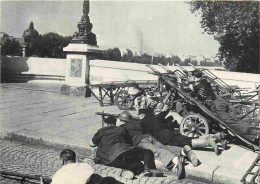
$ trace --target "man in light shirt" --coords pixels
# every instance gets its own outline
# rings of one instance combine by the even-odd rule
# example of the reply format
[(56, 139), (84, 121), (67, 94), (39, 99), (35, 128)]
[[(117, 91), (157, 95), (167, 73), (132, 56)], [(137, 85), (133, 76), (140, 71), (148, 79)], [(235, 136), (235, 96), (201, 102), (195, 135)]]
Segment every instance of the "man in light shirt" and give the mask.
[[(119, 182), (115, 179), (112, 177), (104, 177), (104, 178), (97, 174), (94, 174), (94, 170), (91, 165), (81, 162), (80, 163), (76, 162), (76, 153), (73, 151), (68, 149), (64, 149), (60, 154), (61, 166), (62, 166), (54, 175), (51, 184), (93, 184), (91, 183), (100, 184), (107, 184), (105, 183), (114, 184), (121, 184), (121, 182)], [(44, 184), (41, 177), (41, 184)]]
[(62, 184), (60, 183), (67, 184), (86, 184), (89, 178), (94, 172), (92, 166), (86, 163), (76, 163), (76, 155), (74, 151), (68, 149), (64, 149), (60, 154), (60, 158), (62, 167), (55, 173), (52, 180), (52, 184)]

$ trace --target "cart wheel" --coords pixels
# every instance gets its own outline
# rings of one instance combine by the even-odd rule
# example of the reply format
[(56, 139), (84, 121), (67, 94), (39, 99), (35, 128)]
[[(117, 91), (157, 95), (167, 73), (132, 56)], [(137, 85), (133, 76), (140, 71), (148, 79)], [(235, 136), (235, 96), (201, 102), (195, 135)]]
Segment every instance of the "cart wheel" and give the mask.
[(209, 126), (207, 120), (202, 116), (198, 114), (189, 114), (191, 115), (187, 115), (181, 122), (180, 126), (180, 130), (181, 134), (190, 137), (198, 137), (207, 134), (209, 134)]
[(128, 94), (128, 91), (126, 90), (120, 90), (115, 96), (115, 103), (121, 111), (122, 110), (128, 110), (132, 107), (134, 103), (133, 101)]

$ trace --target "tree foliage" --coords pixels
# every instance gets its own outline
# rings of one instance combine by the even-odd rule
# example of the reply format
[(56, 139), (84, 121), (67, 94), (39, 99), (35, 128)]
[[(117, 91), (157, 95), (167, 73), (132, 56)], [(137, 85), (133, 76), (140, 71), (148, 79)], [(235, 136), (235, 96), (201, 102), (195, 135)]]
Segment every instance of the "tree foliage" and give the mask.
[(201, 24), (204, 31), (214, 36), (215, 39), (220, 42), (219, 54), (218, 54), (221, 61), (223, 61), (225, 65), (229, 70), (236, 71), (245, 72), (258, 73), (259, 65), (259, 1), (191, 1), (193, 2), (188, 2), (190, 5), (192, 13), (199, 14), (201, 15)]
[(17, 40), (13, 39), (11, 39), (7, 38), (4, 42), (1, 42), (1, 55), (6, 55), (21, 56), (22, 52), (22, 48), (20, 44)]
[(170, 57), (166, 57), (162, 55), (160, 56), (153, 56), (149, 54), (145, 53), (140, 56), (136, 55), (134, 55), (132, 51), (130, 49), (126, 49), (126, 51), (121, 58), (121, 53), (119, 49), (117, 48), (112, 48), (114, 49), (109, 49), (105, 50), (103, 54), (102, 59), (107, 60), (120, 61), (134, 63), (147, 64), (151, 64), (158, 65), (159, 63), (165, 65), (172, 65), (177, 63), (180, 64), (181, 62), (181, 60), (179, 56), (173, 55)]
[[(183, 61), (181, 61), (180, 57), (176, 55), (172, 55), (171, 57), (166, 57), (162, 55), (160, 56), (153, 56), (149, 54), (145, 53), (140, 56), (138, 55), (134, 55), (132, 51), (130, 49), (126, 49), (126, 51), (123, 55), (122, 58), (120, 52), (121, 51), (117, 48), (113, 48), (115, 49), (109, 49), (104, 51), (102, 58), (102, 59), (107, 60), (118, 61), (134, 63), (145, 64), (151, 64), (158, 65), (159, 63), (163, 65), (173, 65), (178, 64), (184, 66), (189, 66), (189, 63), (193, 64), (194, 66), (198, 65), (198, 61), (187, 58)], [(217, 61), (213, 62), (207, 62), (206, 60), (199, 63), (202, 66), (219, 66), (222, 64)]]
[(121, 61), (121, 53), (119, 49), (117, 48), (112, 48), (114, 49), (109, 49), (104, 51), (103, 56), (102, 58), (106, 60)]
[(191, 63), (191, 59), (190, 58), (186, 58), (183, 63), (180, 63), (184, 66), (189, 66), (189, 63)]
[(56, 33), (52, 33), (52, 32), (40, 36), (33, 40), (32, 41), (31, 45), (32, 55), (36, 55), (40, 57), (59, 58), (64, 58), (66, 57), (66, 53), (63, 52), (63, 48), (67, 46), (72, 38), (73, 37), (67, 36), (69, 37), (64, 37)]
[(170, 60), (170, 64), (169, 62), (170, 65), (176, 64), (180, 64), (181, 60), (179, 56), (177, 56), (173, 55)]
[(192, 62), (191, 60), (191, 64), (195, 66), (199, 65), (198, 64), (198, 61), (197, 60), (193, 60)]
[(126, 49), (126, 53), (124, 53), (122, 57), (122, 61), (127, 62), (133, 62), (133, 53), (130, 49)]

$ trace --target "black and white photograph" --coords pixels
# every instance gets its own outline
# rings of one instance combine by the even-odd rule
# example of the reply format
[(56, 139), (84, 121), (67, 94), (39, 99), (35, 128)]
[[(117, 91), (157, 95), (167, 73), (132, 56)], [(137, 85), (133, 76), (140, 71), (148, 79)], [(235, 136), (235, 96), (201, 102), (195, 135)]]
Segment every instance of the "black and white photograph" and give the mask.
[(189, 184), (260, 184), (260, 38), (260, 1), (256, 0), (77, 0), (0, 0), (0, 59), (1, 76), (0, 92), (0, 183), (7, 184)]

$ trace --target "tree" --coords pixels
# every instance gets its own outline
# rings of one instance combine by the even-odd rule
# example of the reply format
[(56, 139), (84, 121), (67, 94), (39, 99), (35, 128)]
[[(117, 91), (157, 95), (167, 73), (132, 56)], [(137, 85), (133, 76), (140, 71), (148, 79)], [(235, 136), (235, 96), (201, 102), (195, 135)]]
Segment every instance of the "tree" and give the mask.
[(133, 52), (131, 50), (127, 49), (126, 48), (126, 53), (124, 53), (122, 57), (122, 61), (127, 62), (133, 62)]
[(104, 52), (103, 55), (103, 59), (107, 60), (120, 61), (121, 61), (121, 53), (119, 49), (117, 48), (112, 48), (114, 49), (109, 49)]
[(189, 63), (191, 63), (191, 59), (190, 58), (186, 58), (182, 64), (181, 62), (181, 65), (186, 66), (188, 66)]
[(199, 65), (198, 64), (197, 60), (193, 60), (192, 62), (191, 60), (191, 64), (195, 66)]
[(21, 47), (22, 48), (20, 44), (17, 40), (13, 39), (11, 39), (7, 38), (2, 44), (1, 42), (1, 55), (11, 55), (20, 56), (22, 52), (22, 51)]
[(193, 2), (188, 2), (190, 5), (192, 13), (201, 14), (201, 24), (204, 31), (214, 36), (214, 37), (220, 44), (219, 53), (218, 53), (220, 61), (224, 62), (226, 68), (233, 71), (256, 73), (260, 72), (259, 71), (259, 1), (191, 1)]
[(180, 64), (181, 60), (179, 56), (177, 56), (173, 55), (170, 60), (170, 65), (174, 65), (172, 64), (176, 65), (174, 64)]
[(65, 58), (66, 56), (67, 55), (63, 52), (63, 48), (67, 46), (72, 38), (71, 36), (64, 37), (56, 33), (51, 33), (53, 32), (45, 34), (42, 37), (40, 34), (40, 36), (33, 40), (32, 41), (31, 45), (32, 55), (37, 55), (40, 57), (59, 58)]
[(152, 56), (148, 54), (144, 53), (140, 58), (140, 63), (143, 64), (151, 64), (152, 58)]

